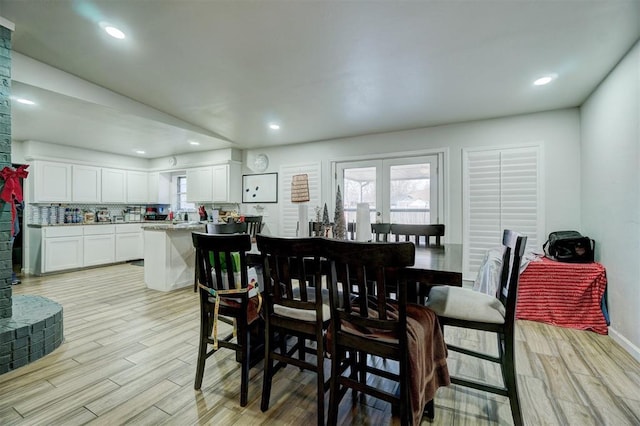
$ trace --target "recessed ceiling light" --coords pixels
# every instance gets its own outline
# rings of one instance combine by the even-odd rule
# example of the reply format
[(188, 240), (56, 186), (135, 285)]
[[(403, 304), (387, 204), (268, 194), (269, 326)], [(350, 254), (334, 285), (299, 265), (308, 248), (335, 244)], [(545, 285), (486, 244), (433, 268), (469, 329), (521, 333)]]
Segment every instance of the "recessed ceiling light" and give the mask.
[(109, 35), (117, 39), (123, 39), (126, 37), (124, 33), (119, 29), (110, 24), (101, 21), (100, 25)]
[(536, 79), (533, 83), (534, 85), (539, 86), (548, 84), (553, 81), (556, 77), (556, 75), (549, 75)]
[(135, 150), (134, 152), (138, 154), (145, 154), (145, 151), (143, 150)]
[(21, 98), (17, 97), (16, 98), (12, 98), (17, 102), (27, 105), (35, 105), (35, 102), (25, 98)]
[(279, 125), (275, 123), (271, 123), (270, 125), (269, 123), (269, 128), (273, 130), (278, 130), (280, 129), (280, 125)]
[(200, 142), (191, 140), (190, 142), (189, 140), (190, 145), (196, 146), (200, 145)]

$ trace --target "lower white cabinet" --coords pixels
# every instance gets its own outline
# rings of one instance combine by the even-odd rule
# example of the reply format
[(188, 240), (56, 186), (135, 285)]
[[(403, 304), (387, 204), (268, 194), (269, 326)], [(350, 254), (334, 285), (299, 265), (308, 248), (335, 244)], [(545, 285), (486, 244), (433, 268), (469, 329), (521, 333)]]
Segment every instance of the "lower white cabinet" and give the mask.
[(84, 240), (82, 227), (71, 227), (67, 228), (43, 228), (41, 272), (50, 272), (68, 269), (79, 268), (83, 266)]
[(95, 226), (84, 226), (84, 247), (83, 266), (93, 266), (111, 263), (115, 261), (115, 225), (97, 225)]
[(33, 245), (31, 253), (32, 259), (37, 259), (33, 271), (38, 274), (95, 266), (144, 258), (144, 242), (141, 224), (137, 223), (129, 224), (86, 225), (74, 226), (54, 226), (30, 229), (30, 238)]
[(140, 224), (122, 224), (120, 225), (116, 225), (115, 242), (116, 249), (115, 252), (116, 254), (115, 261), (125, 261), (139, 259), (143, 259), (144, 249), (144, 243), (142, 230)]

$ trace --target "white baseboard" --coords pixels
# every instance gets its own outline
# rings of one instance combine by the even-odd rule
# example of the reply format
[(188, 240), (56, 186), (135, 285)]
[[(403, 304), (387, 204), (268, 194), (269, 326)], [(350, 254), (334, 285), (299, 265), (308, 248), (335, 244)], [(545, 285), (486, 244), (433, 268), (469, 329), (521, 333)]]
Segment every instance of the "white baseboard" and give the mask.
[(611, 327), (609, 327), (609, 334), (615, 342), (619, 344), (628, 352), (640, 363), (640, 349), (632, 343), (626, 338)]

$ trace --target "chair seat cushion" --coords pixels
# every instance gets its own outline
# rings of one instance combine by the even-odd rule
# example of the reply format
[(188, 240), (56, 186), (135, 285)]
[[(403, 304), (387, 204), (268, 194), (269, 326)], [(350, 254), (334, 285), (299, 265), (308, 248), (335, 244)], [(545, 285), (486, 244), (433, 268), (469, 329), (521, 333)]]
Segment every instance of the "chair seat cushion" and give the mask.
[(499, 324), (503, 324), (505, 320), (505, 307), (498, 299), (492, 296), (466, 288), (450, 286), (435, 286), (430, 291), (426, 305), (436, 313), (439, 317)]
[[(300, 309), (292, 308), (280, 305), (274, 305), (273, 310), (276, 315), (282, 316), (308, 322), (316, 322), (316, 311), (312, 310)], [(330, 310), (328, 305), (324, 304), (322, 306), (322, 316), (324, 322), (330, 318)]]
[[(316, 322), (316, 311), (314, 310), (298, 309), (275, 304), (274, 303), (273, 310), (276, 315), (297, 319), (308, 322)], [(322, 317), (323, 321), (330, 319), (329, 298), (329, 293), (326, 288), (321, 289), (322, 295)], [(311, 302), (315, 302), (315, 287), (307, 287), (308, 300)], [(294, 298), (299, 300), (300, 296), (300, 292), (299, 287), (293, 287), (293, 294)]]
[[(260, 317), (262, 304), (259, 296), (254, 296), (249, 299), (247, 314), (247, 323), (250, 324)], [(240, 311), (241, 307), (240, 299), (228, 297), (220, 297), (220, 314), (225, 315), (227, 310), (231, 311)], [(212, 310), (215, 303), (215, 298), (209, 296), (208, 300)], [(238, 316), (237, 312), (232, 313), (232, 316)]]

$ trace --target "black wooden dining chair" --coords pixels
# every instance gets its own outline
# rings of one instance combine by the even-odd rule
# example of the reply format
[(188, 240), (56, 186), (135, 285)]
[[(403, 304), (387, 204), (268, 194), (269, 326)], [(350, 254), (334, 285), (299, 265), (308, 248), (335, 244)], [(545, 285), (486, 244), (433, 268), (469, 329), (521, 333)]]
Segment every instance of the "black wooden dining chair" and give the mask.
[[(310, 221), (309, 224), (309, 236), (311, 237), (320, 236), (324, 236), (324, 229), (323, 224), (322, 222), (318, 222)], [(327, 225), (333, 227), (334, 225), (332, 222)]]
[[(414, 264), (415, 246), (410, 242), (390, 243), (356, 242), (333, 240), (325, 240), (326, 256), (331, 262), (330, 298), (331, 324), (328, 334), (332, 364), (328, 424), (337, 425), (338, 405), (349, 387), (355, 393), (360, 392), (391, 403), (397, 409), (402, 425), (419, 423), (426, 407), (427, 412), (433, 413), (433, 396), (438, 387), (449, 383), (446, 361), (446, 350), (439, 323), (435, 314), (423, 306), (407, 303), (405, 268)], [(399, 391), (390, 391), (375, 378), (381, 378), (397, 382)], [(387, 293), (387, 287), (398, 288), (398, 299), (391, 299)], [(391, 359), (398, 363), (397, 373), (385, 363)], [(380, 368), (373, 357), (379, 357), (386, 361)], [(339, 370), (346, 364), (351, 365), (349, 370)], [(375, 289), (369, 290), (372, 282)]]
[(518, 426), (523, 424), (517, 388), (515, 356), (515, 316), (520, 263), (525, 249), (527, 237), (506, 229), (503, 234), (502, 243), (504, 250), (499, 285), (495, 296), (484, 294), (471, 289), (453, 286), (434, 286), (429, 293), (426, 305), (438, 314), (441, 324), (496, 333), (498, 340), (498, 357), (466, 348), (449, 344), (447, 349), (485, 360), (497, 363), (501, 366), (504, 387), (451, 376), (452, 383), (509, 397), (514, 424)]
[(206, 230), (208, 234), (225, 234), (248, 233), (248, 223), (231, 222), (226, 223), (206, 223)]
[(250, 234), (252, 238), (255, 238), (257, 234), (261, 232), (263, 225), (263, 216), (245, 216), (244, 221), (247, 225), (247, 232)]
[(391, 223), (372, 223), (371, 225), (372, 235), (372, 239), (377, 242), (387, 242), (389, 235), (391, 232)]
[[(317, 378), (317, 415), (318, 425), (324, 425), (325, 390), (329, 387), (324, 374), (324, 334), (329, 321), (328, 291), (323, 286), (328, 273), (328, 264), (322, 256), (321, 242), (325, 239), (311, 238), (282, 238), (259, 235), (255, 238), (264, 261), (263, 269), (264, 277), (265, 357), (261, 411), (268, 411), (273, 376), (283, 365), (288, 364), (316, 372)], [(289, 337), (297, 337), (297, 343), (287, 350), (286, 342)], [(305, 353), (315, 354), (315, 360), (306, 360)], [(307, 346), (307, 341), (314, 342), (316, 346)]]
[[(395, 241), (413, 241), (418, 246), (422, 240), (428, 246), (432, 245), (439, 246), (443, 245), (441, 240), (445, 233), (445, 224), (399, 224), (393, 223), (391, 226), (391, 234), (395, 234)], [(433, 236), (434, 243), (431, 242)]]
[[(251, 328), (260, 326), (259, 318), (261, 301), (260, 293), (250, 289), (246, 254), (251, 248), (251, 240), (249, 234), (216, 235), (193, 232), (192, 236), (193, 244), (196, 250), (196, 264), (200, 303), (200, 333), (197, 366), (194, 388), (199, 391), (202, 384), (206, 360), (221, 348), (228, 348), (236, 351), (236, 359), (241, 363), (241, 378), (240, 405), (246, 407), (248, 396), (249, 368), (258, 361), (250, 358)], [(234, 331), (220, 338), (217, 334), (218, 317), (235, 319), (235, 333), (237, 337), (234, 343)]]
[(347, 230), (346, 239), (351, 240), (355, 240), (356, 238), (356, 223), (354, 222), (348, 222), (347, 225)]

